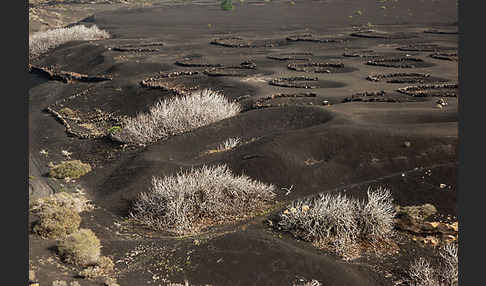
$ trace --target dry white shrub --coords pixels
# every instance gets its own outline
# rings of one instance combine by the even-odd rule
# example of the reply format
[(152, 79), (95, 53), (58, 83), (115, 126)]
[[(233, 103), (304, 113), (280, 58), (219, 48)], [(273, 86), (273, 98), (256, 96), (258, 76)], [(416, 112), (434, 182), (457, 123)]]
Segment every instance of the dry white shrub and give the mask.
[(414, 261), (410, 266), (409, 270), (410, 282), (412, 286), (438, 286), (439, 284), (436, 278), (435, 271), (427, 260), (422, 257)]
[(180, 172), (174, 176), (161, 177), (153, 177), (150, 191), (140, 193), (137, 199), (133, 201), (130, 214), (133, 218), (142, 223), (155, 228), (164, 229), (178, 233), (187, 233), (197, 231), (199, 226), (206, 222), (218, 223), (256, 211), (263, 207), (275, 197), (275, 186), (271, 184), (266, 184), (252, 179), (245, 175), (234, 175), (226, 165), (204, 166), (200, 168)]
[(92, 40), (96, 40), (105, 39), (110, 37), (109, 33), (100, 29), (95, 25), (89, 28), (82, 25), (78, 25), (67, 28), (60, 28), (36, 33), (29, 37), (29, 57), (34, 58), (62, 44), (72, 41), (83, 40), (81, 41)]
[(352, 259), (358, 256), (358, 250), (357, 243), (359, 239), (373, 241), (377, 239), (384, 239), (389, 237), (393, 231), (395, 211), (393, 207), (391, 194), (388, 189), (380, 188), (373, 190), (369, 188), (367, 193), (368, 199), (364, 202), (338, 194), (320, 194), (316, 196), (295, 201), (280, 214), (280, 219), (277, 226), (280, 230), (287, 231), (301, 239), (319, 244), (323, 242), (331, 242), (337, 254), (346, 259)]
[(457, 285), (459, 276), (458, 269), (458, 248), (456, 244), (448, 244), (439, 250), (439, 254), (441, 258), (441, 267), (438, 273), (441, 281), (446, 285)]
[(410, 265), (408, 273), (410, 285), (415, 286), (458, 286), (458, 249), (456, 244), (447, 244), (439, 249), (439, 269), (436, 269), (431, 266), (429, 261), (422, 257), (417, 259)]
[(136, 117), (125, 119), (123, 130), (117, 135), (123, 142), (130, 143), (141, 144), (152, 143), (164, 138), (182, 133), (234, 116), (240, 112), (240, 107), (236, 102), (231, 102), (221, 93), (206, 89), (207, 90), (197, 91), (190, 94), (158, 101), (154, 104), (147, 113), (140, 113)]
[(369, 238), (385, 238), (393, 233), (394, 225), (394, 218), (396, 214), (396, 211), (393, 205), (393, 199), (389, 190), (381, 187), (374, 190), (368, 187), (367, 193), (368, 199), (366, 203), (361, 206), (360, 215), (358, 216), (361, 236)]
[(278, 224), (281, 229), (292, 233), (299, 238), (309, 241), (313, 241), (337, 236), (344, 233), (352, 237), (357, 236), (358, 229), (356, 216), (358, 212), (357, 209), (358, 206), (355, 201), (348, 198), (344, 195), (339, 194), (335, 195), (325, 194), (320, 194), (318, 196), (295, 201), (281, 214), (281, 219)]

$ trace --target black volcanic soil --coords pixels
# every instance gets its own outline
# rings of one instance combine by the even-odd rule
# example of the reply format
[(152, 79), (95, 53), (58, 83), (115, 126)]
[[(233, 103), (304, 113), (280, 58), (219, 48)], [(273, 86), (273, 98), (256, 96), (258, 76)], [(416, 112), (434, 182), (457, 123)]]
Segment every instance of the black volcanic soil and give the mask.
[[(458, 131), (457, 117), (458, 97), (447, 97), (447, 106), (437, 107), (438, 96), (418, 98), (396, 92), (411, 83), (388, 83), (384, 80), (375, 82), (365, 79), (369, 74), (426, 73), (454, 84), (458, 81), (457, 62), (432, 58), (429, 51), (401, 51), (396, 48), (420, 44), (457, 47), (457, 34), (423, 32), (455, 30), (457, 1), (390, 1), (386, 10), (375, 0), (324, 1), (246, 1), (231, 11), (222, 11), (218, 3), (207, 1), (174, 5), (154, 1), (146, 8), (128, 6), (97, 13), (80, 23), (87, 25), (95, 24), (111, 33), (113, 38), (100, 41), (66, 43), (31, 64), (38, 66), (55, 66), (63, 71), (111, 77), (112, 81), (67, 83), (45, 79), (34, 73), (29, 80), (29, 139), (31, 185), (30, 198), (40, 197), (64, 188), (82, 188), (97, 207), (94, 211), (83, 214), (82, 227), (91, 228), (103, 242), (102, 254), (114, 259), (119, 285), (164, 285), (165, 281), (182, 282), (185, 278), (193, 285), (291, 285), (296, 277), (319, 280), (323, 285), (390, 285), (405, 278), (405, 270), (415, 257), (433, 255), (433, 249), (399, 237), (400, 253), (383, 259), (367, 257), (345, 262), (308, 244), (270, 229), (266, 223), (271, 213), (230, 225), (212, 227), (200, 235), (181, 237), (151, 231), (126, 222), (129, 201), (146, 189), (153, 175), (166, 176), (191, 167), (225, 163), (235, 171), (278, 186), (278, 202), (285, 202), (322, 192), (343, 192), (352, 196), (363, 197), (368, 186), (385, 186), (391, 189), (396, 203), (401, 205), (434, 204), (442, 216), (457, 216), (456, 185)], [(45, 109), (67, 107), (81, 114), (91, 114), (95, 109), (114, 118), (135, 115), (148, 109), (157, 99), (175, 96), (172, 91), (142, 87), (139, 82), (159, 74), (176, 71), (198, 71), (197, 76), (173, 80), (184, 88), (212, 88), (239, 102), (245, 111), (236, 116), (142, 148), (122, 146), (103, 135), (83, 139), (67, 134), (65, 126)], [(55, 241), (43, 240), (32, 234), (30, 238), (30, 261), (41, 285), (49, 285), (55, 280), (80, 281), (81, 285), (102, 285), (76, 277), (76, 269), (59, 262), (54, 250)], [(62, 149), (72, 152), (71, 158), (90, 163), (94, 170), (73, 183), (47, 179), (48, 163), (63, 161)], [(308, 61), (284, 56), (310, 54), (313, 61), (341, 62), (351, 70), (341, 73), (305, 73), (287, 69), (289, 62), (304, 63)], [(248, 74), (211, 76), (204, 73), (206, 66), (183, 66), (174, 63), (186, 58), (202, 59), (206, 62), (232, 68), (248, 61), (256, 65)], [(417, 68), (401, 68), (367, 65), (368, 58), (358, 54), (418, 58), (430, 64)], [(340, 83), (335, 85), (320, 84), (311, 89), (282, 87), (268, 84), (273, 78), (316, 77), (320, 83)], [(226, 139), (235, 136), (251, 142), (228, 152), (203, 154)], [(399, 100), (345, 102), (347, 98), (360, 93), (384, 91), (389, 99), (396, 95)], [(303, 33), (331, 38), (353, 37), (350, 41), (288, 41), (286, 37)], [(211, 44), (213, 40), (226, 37), (238, 37), (259, 44), (239, 47), (229, 47)], [(380, 37), (354, 37), (350, 34), (369, 30), (371, 26)], [(275, 94), (298, 94), (312, 91), (312, 96), (270, 97)], [(144, 43), (164, 43), (149, 51), (143, 51)], [(110, 48), (128, 46), (131, 50), (119, 51)], [(270, 55), (284, 55), (281, 60), (271, 59)], [(284, 189), (291, 186), (292, 190), (287, 196)], [(386, 37), (380, 35), (407, 35)]]

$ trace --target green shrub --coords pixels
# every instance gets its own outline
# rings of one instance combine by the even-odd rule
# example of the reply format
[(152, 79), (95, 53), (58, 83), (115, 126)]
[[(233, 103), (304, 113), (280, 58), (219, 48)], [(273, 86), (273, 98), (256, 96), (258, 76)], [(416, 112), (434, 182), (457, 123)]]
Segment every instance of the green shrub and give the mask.
[(94, 233), (94, 232), (89, 229), (79, 229), (78, 231), (68, 236), (63, 240), (58, 243), (58, 251), (62, 258), (67, 262), (75, 265), (86, 266), (94, 265), (99, 262), (101, 245), (99, 240)]
[(113, 126), (109, 128), (108, 131), (109, 134), (114, 134), (120, 131), (123, 128), (120, 126)]
[(79, 160), (72, 160), (68, 161), (64, 161), (57, 165), (55, 165), (50, 169), (49, 174), (50, 177), (61, 179), (67, 178), (76, 179), (82, 176), (91, 171), (91, 166), (87, 163), (83, 163)]
[(81, 221), (81, 218), (78, 213), (74, 210), (66, 207), (53, 204), (44, 205), (44, 206), (37, 210), (37, 214), (39, 217), (39, 221), (34, 225), (33, 231), (39, 235), (44, 238), (57, 239), (61, 239), (74, 232), (78, 229)]

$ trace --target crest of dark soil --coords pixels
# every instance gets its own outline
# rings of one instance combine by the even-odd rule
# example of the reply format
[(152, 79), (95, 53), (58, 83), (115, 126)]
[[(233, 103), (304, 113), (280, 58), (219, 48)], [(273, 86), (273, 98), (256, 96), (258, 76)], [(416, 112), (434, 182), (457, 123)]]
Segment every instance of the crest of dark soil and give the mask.
[(413, 33), (399, 32), (387, 32), (372, 30), (364, 30), (366, 31), (361, 31), (352, 33), (349, 35), (356, 37), (368, 38), (381, 39), (408, 39), (412, 38), (417, 37), (417, 35)]
[(151, 48), (132, 47), (128, 46), (123, 47), (119, 46), (121, 47), (114, 47), (110, 49), (113, 51), (121, 52), (140, 53), (144, 53), (157, 52), (161, 51), (159, 49)]
[(286, 39), (291, 42), (304, 42), (325, 43), (342, 43), (347, 42), (353, 40), (353, 38), (347, 37), (338, 37), (328, 36), (316, 35), (309, 33), (303, 33), (305, 34), (300, 34), (289, 36)]
[(429, 74), (423, 73), (391, 73), (389, 74), (374, 74), (368, 75), (366, 79), (372, 81), (378, 82), (384, 80), (388, 83), (418, 83), (420, 84), (429, 83), (446, 82), (450, 80), (437, 77), (434, 77)]
[(82, 74), (95, 74), (99, 75), (104, 74), (109, 74), (108, 69), (114, 64), (114, 60), (110, 57), (106, 56), (103, 53), (107, 50), (101, 45), (86, 43), (81, 43), (76, 41), (61, 45), (49, 52), (49, 57), (42, 57), (32, 62), (32, 66), (51, 67), (55, 67), (59, 70), (67, 70)]

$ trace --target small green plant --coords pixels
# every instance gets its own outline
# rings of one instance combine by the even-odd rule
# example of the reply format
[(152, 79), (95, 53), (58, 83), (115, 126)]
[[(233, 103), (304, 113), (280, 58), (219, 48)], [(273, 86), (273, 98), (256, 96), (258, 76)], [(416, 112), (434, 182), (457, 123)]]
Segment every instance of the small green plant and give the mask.
[(44, 238), (55, 239), (61, 239), (75, 232), (79, 227), (81, 220), (81, 218), (77, 212), (73, 209), (55, 204), (47, 204), (36, 211), (39, 217), (39, 221), (34, 225), (33, 232)]
[(68, 236), (63, 240), (59, 242), (57, 247), (59, 253), (63, 259), (67, 262), (75, 265), (84, 266), (88, 266), (97, 264), (100, 258), (100, 252), (101, 246), (100, 241), (92, 230), (88, 229), (79, 229), (78, 231)]
[(233, 10), (234, 8), (233, 3), (232, 5), (232, 0), (222, 0), (221, 7), (222, 9), (226, 11)]
[(109, 128), (108, 131), (109, 134), (114, 134), (120, 131), (121, 131), (122, 127), (121, 129), (121, 126), (113, 126)]
[(83, 163), (79, 160), (71, 160), (69, 161), (64, 161), (57, 165), (52, 166), (49, 172), (49, 176), (54, 178), (61, 179), (68, 178), (72, 179), (76, 179), (82, 176), (91, 171), (91, 166), (87, 163)]

